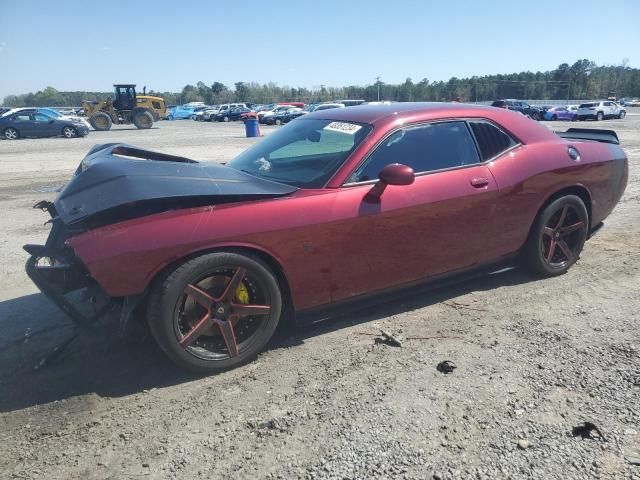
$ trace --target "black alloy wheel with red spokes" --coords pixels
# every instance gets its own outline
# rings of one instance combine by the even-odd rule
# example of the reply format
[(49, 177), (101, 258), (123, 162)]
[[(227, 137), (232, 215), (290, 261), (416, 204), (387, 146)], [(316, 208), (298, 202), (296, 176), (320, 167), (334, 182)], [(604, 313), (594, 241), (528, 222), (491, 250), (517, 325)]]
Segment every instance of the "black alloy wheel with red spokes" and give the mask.
[(525, 248), (525, 258), (529, 267), (535, 272), (547, 276), (554, 276), (566, 272), (578, 259), (588, 235), (589, 227), (589, 219), (587, 209), (580, 197), (572, 195), (568, 195), (557, 199), (544, 208), (538, 216), (532, 229)]
[(254, 357), (262, 350), (275, 331), (280, 317), (282, 302), (277, 280), (267, 265), (257, 258), (234, 253), (220, 252), (204, 255), (185, 262), (156, 284), (149, 299), (148, 308), (148, 320), (152, 333), (162, 349), (175, 363), (194, 371), (209, 373), (235, 367)]

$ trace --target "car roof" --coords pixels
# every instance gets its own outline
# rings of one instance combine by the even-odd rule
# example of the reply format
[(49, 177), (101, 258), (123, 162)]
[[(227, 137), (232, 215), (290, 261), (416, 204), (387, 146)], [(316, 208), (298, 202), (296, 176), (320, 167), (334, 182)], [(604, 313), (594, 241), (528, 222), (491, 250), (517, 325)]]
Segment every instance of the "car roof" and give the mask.
[(483, 105), (458, 103), (430, 102), (400, 102), (391, 104), (354, 106), (346, 108), (337, 108), (311, 112), (307, 114), (302, 118), (311, 120), (316, 119), (373, 124), (375, 128), (389, 129), (396, 125), (409, 123), (445, 119), (475, 118), (486, 119), (494, 122), (511, 133), (517, 138), (526, 143), (553, 140), (559, 138), (547, 128), (519, 113), (506, 109)]
[(397, 102), (399, 103), (385, 104), (362, 105), (345, 108), (335, 109), (328, 109), (317, 112), (311, 112), (308, 118), (319, 118), (324, 117), (328, 119), (341, 120), (365, 123), (375, 123), (387, 118), (400, 118), (411, 117), (416, 114), (429, 113), (436, 115), (444, 114), (450, 114), (453, 116), (459, 116), (462, 111), (468, 112), (475, 111), (484, 113), (489, 112), (495, 112), (497, 108), (488, 106), (458, 103), (430, 102)]

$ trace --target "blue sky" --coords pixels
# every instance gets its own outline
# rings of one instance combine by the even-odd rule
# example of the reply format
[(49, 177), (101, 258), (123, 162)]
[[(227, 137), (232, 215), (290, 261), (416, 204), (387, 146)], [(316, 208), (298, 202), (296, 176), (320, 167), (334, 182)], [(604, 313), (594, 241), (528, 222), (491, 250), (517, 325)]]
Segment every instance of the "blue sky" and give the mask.
[(437, 80), (475, 75), (554, 69), (558, 64), (587, 57), (599, 64), (618, 64), (627, 57), (630, 66), (640, 67), (640, 0), (544, 0), (528, 1), (498, 0), (416, 1), (390, 0), (256, 1), (169, 1), (103, 2), (64, 0), (0, 0), (0, 100), (6, 95), (38, 90), (50, 85), (60, 90), (109, 90), (114, 82), (132, 82), (162, 91), (177, 91), (187, 83), (220, 81), (231, 87), (235, 81), (275, 82), (282, 85), (316, 87), (322, 84), (335, 86), (373, 83), (378, 74), (383, 82), (398, 83), (407, 78)]

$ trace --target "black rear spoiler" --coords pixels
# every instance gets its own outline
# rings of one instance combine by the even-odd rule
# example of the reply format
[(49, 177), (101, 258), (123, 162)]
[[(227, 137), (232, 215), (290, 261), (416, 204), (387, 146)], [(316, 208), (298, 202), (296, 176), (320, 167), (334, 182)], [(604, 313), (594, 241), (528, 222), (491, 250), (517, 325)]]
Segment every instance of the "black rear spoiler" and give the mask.
[(616, 132), (612, 130), (579, 128), (570, 128), (565, 132), (556, 132), (557, 135), (564, 139), (585, 140), (595, 141), (604, 143), (619, 144), (619, 140)]

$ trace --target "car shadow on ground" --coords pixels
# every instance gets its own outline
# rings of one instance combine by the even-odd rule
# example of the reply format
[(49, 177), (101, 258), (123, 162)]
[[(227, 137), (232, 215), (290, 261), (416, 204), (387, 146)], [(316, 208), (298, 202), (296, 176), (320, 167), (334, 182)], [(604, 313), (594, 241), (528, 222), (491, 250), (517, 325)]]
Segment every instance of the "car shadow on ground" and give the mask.
[[(39, 293), (0, 302), (0, 328), (4, 329), (0, 341), (0, 412), (9, 412), (90, 393), (105, 397), (117, 397), (138, 393), (148, 389), (165, 387), (197, 379), (198, 376), (184, 372), (169, 362), (143, 328), (134, 326), (125, 339), (116, 335), (117, 323), (108, 330), (108, 334), (80, 335), (54, 362), (37, 371), (33, 368), (44, 355), (70, 335), (71, 331), (69, 320), (45, 297)], [(414, 288), (392, 298), (386, 298), (374, 305), (338, 310), (326, 320), (296, 326), (282, 325), (268, 346), (269, 350), (292, 347), (302, 344), (307, 339), (359, 324), (363, 324), (449, 300), (468, 293), (535, 281), (535, 278), (519, 270), (511, 270), (506, 272), (477, 278), (435, 289), (426, 287)]]

